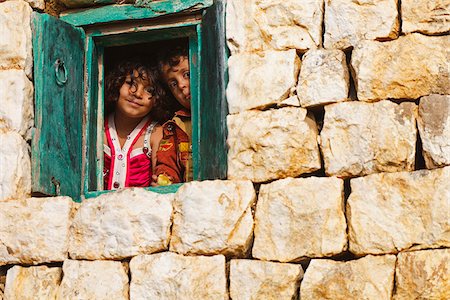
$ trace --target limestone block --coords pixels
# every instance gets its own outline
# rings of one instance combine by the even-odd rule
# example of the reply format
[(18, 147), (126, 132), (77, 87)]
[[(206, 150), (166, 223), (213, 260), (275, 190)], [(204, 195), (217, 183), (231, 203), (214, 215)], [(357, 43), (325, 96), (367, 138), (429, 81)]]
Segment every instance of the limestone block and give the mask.
[(398, 300), (421, 299), (450, 299), (450, 281), (449, 277), (450, 259), (450, 249), (439, 249), (433, 250), (407, 252), (399, 253), (396, 268), (396, 291), (393, 299)]
[(351, 180), (351, 193), (348, 200), (346, 213), (348, 222), (350, 247), (351, 252), (358, 254), (370, 253), (374, 254), (385, 253), (393, 253), (407, 249), (437, 248), (442, 246), (450, 247), (450, 237), (448, 233), (450, 229), (449, 219), (450, 203), (450, 166), (442, 169), (394, 173), (376, 174)]
[(277, 104), (277, 107), (287, 107), (289, 106), (300, 107), (300, 103), (298, 97), (295, 95), (293, 95), (288, 98)]
[(349, 74), (346, 62), (346, 58), (344, 52), (337, 50), (316, 49), (318, 50), (310, 50), (303, 56), (297, 89), (297, 95), (300, 101), (302, 107), (308, 107), (317, 105), (344, 101), (348, 99), (349, 89)]
[(331, 299), (336, 300), (358, 299), (377, 300), (390, 300), (394, 283), (394, 274), (396, 258), (394, 255), (376, 256), (369, 255), (360, 259), (346, 262), (341, 262), (330, 260), (321, 260), (313, 259), (306, 270), (300, 289), (301, 300)]
[(254, 260), (241, 260), (233, 259), (230, 263), (230, 293), (231, 299), (235, 300), (254, 299), (275, 299), (284, 300), (297, 299), (297, 295), (300, 285), (300, 281), (303, 276), (303, 271), (301, 265), (289, 264), (284, 263), (266, 262)]
[(255, 238), (252, 252), (253, 257), (265, 260), (275, 260), (284, 262), (295, 261), (307, 257), (321, 257), (335, 255), (347, 249), (346, 223), (344, 212), (343, 180), (335, 178), (328, 178), (310, 177), (308, 178), (287, 178), (261, 186), (255, 216)]
[(62, 269), (59, 267), (49, 267), (42, 265), (44, 266), (27, 267), (15, 266), (9, 269), (7, 275), (7, 279), (5, 289), (5, 300), (12, 299), (10, 300), (17, 299), (27, 300), (38, 299), (56, 299), (57, 292), (62, 276)]
[(96, 198), (84, 200), (76, 213), (71, 227), (69, 252), (71, 258), (92, 260), (99, 259), (120, 259), (140, 254), (147, 254), (168, 250), (172, 212), (172, 205), (174, 194), (160, 194), (136, 188), (105, 194)]
[(72, 200), (68, 197), (53, 197), (49, 198), (31, 198), (23, 200), (13, 200), (0, 202), (0, 265), (20, 263), (25, 264), (38, 264), (48, 262), (55, 262), (62, 261), (67, 258), (68, 240), (68, 235), (70, 223), (69, 216), (72, 204)]
[(353, 51), (351, 61), (352, 72), (357, 90), (357, 95), (359, 100), (371, 102), (390, 98), (395, 99), (416, 99), (422, 96), (432, 94), (450, 94), (450, 69), (448, 64), (450, 36), (425, 36), (417, 33), (399, 37), (397, 40), (386, 42), (368, 41), (360, 43)]
[(250, 111), (227, 116), (229, 149), (228, 156), (228, 179), (248, 179), (254, 182), (260, 182), (289, 177), (296, 177), (304, 173), (312, 172), (321, 168), (320, 156), (317, 142), (318, 130), (314, 118), (306, 109), (290, 107), (265, 111)]
[(226, 32), (228, 45), (233, 55), (240, 52), (252, 52), (270, 49), (280, 50), (295, 49), (305, 50), (312, 48), (316, 48), (321, 45), (323, 9), (323, 0), (306, 0), (302, 1), (294, 0), (228, 0), (227, 5)]
[(32, 73), (32, 52), (31, 29), (31, 15), (32, 9), (29, 4), (24, 1), (17, 0), (0, 3), (0, 28), (2, 33), (2, 37), (0, 40), (0, 70), (11, 69), (18, 69), (25, 70), (26, 75), (31, 79)]
[(326, 174), (344, 177), (361, 176), (373, 173), (386, 172), (410, 171), (414, 170), (417, 132), (416, 128), (417, 106), (411, 102), (405, 102), (398, 104), (388, 101), (383, 101), (375, 103), (368, 103), (354, 101), (329, 105), (325, 107), (324, 124), (320, 135), (321, 145), (325, 166)]
[(25, 0), (26, 2), (30, 4), (31, 7), (39, 10), (44, 10), (45, 8), (45, 0)]
[(235, 113), (254, 108), (263, 107), (279, 103), (288, 98), (291, 90), (295, 88), (300, 67), (300, 60), (294, 49), (287, 51), (268, 51), (257, 54), (240, 54), (231, 56), (228, 61), (229, 69), (229, 81), (226, 92), (229, 110), (230, 113)]
[(402, 18), (402, 30), (404, 33), (419, 32), (427, 34), (435, 34), (448, 33), (450, 30), (450, 0), (402, 0), (401, 6)]
[(0, 201), (11, 199), (19, 199), (29, 197), (31, 193), (31, 161), (29, 151), (29, 147), (25, 140), (21, 137), (19, 133), (12, 131), (0, 130)]
[(420, 135), (422, 142), (423, 154), (427, 168), (430, 169), (447, 165), (450, 165), (450, 95), (429, 95), (421, 98), (419, 103), (418, 126)]
[(174, 204), (174, 212), (170, 250), (183, 254), (222, 254), (237, 257), (242, 256), (250, 250), (253, 233), (253, 219), (251, 208), (257, 198), (252, 183), (248, 181), (225, 181), (217, 180), (213, 181), (192, 182), (186, 183), (176, 193)]
[(358, 44), (361, 40), (377, 40), (394, 39), (398, 37), (399, 27), (397, 0), (364, 0), (360, 1), (348, 0), (325, 0), (325, 12), (324, 21), (325, 25), (324, 44), (324, 48), (330, 48), (347, 49)]
[(30, 130), (33, 125), (33, 85), (22, 70), (6, 70), (4, 71), (0, 71), (0, 95), (2, 95), (2, 104), (0, 107), (0, 128), (5, 128), (19, 132), (23, 136), (28, 140), (31, 139), (31, 132)]
[(98, 300), (125, 299), (129, 299), (129, 281), (128, 276), (123, 267), (120, 261), (87, 261), (65, 260), (63, 266), (63, 270), (64, 276), (58, 291), (57, 299), (94, 299)]
[(225, 256), (219, 255), (209, 257), (203, 256), (184, 256), (168, 252), (149, 255), (142, 255), (134, 257), (130, 263), (131, 276), (130, 291), (130, 300), (145, 299), (184, 299), (188, 300), (205, 299), (228, 299), (226, 287), (227, 283), (225, 272)]

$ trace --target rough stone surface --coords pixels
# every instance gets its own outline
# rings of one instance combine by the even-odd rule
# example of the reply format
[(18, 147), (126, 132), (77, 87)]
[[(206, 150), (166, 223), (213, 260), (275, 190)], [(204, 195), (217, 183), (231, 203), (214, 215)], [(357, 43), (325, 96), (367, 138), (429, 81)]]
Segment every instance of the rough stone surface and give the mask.
[(321, 168), (320, 157), (317, 140), (318, 130), (313, 116), (307, 113), (306, 109), (291, 107), (265, 111), (250, 111), (227, 116), (228, 130), (228, 143), (229, 147), (228, 158), (228, 179), (248, 179), (254, 182), (260, 182), (289, 177), (296, 177), (304, 173), (312, 172)]
[(32, 56), (31, 33), (31, 14), (32, 10), (29, 4), (24, 1), (17, 0), (0, 3), (0, 28), (2, 33), (2, 37), (0, 40), (0, 70), (11, 69), (18, 69), (25, 70), (26, 75), (31, 78), (32, 68)]
[(0, 128), (0, 201), (11, 199), (19, 199), (29, 197), (31, 194), (31, 163), (29, 151), (29, 146), (19, 133), (12, 131), (7, 131)]
[(70, 232), (70, 243), (69, 250), (71, 259), (120, 259), (140, 254), (147, 254), (168, 250), (172, 212), (172, 205), (174, 194), (159, 194), (142, 189), (136, 188), (106, 194), (99, 197), (83, 201), (74, 218)]
[(349, 89), (349, 74), (346, 62), (346, 58), (344, 52), (337, 50), (331, 50), (320, 49), (316, 50), (310, 50), (303, 56), (297, 89), (297, 95), (300, 101), (302, 107), (306, 107), (336, 102), (341, 102), (348, 99)]
[(30, 4), (30, 6), (36, 9), (40, 10), (44, 10), (45, 6), (45, 1), (43, 0), (25, 0), (26, 2)]
[(349, 230), (350, 251), (359, 254), (370, 253), (374, 254), (385, 253), (393, 253), (407, 249), (416, 249), (444, 247), (450, 247), (450, 225), (449, 221), (450, 201), (450, 167), (440, 169), (409, 172), (377, 174), (351, 180), (351, 192), (347, 204), (347, 218)]
[(300, 60), (294, 49), (287, 51), (268, 51), (257, 54), (240, 54), (231, 56), (228, 61), (229, 69), (229, 81), (226, 92), (229, 110), (230, 113), (235, 113), (254, 108), (262, 107), (275, 104), (285, 100), (289, 96), (291, 91), (295, 88), (300, 67)]
[(300, 285), (300, 281), (303, 276), (303, 271), (301, 265), (290, 264), (282, 263), (266, 262), (254, 260), (231, 260), (230, 265), (230, 293), (231, 299), (236, 300), (278, 299), (283, 300), (297, 299), (297, 295)]
[(401, 4), (402, 20), (402, 31), (406, 33), (417, 32), (428, 34), (435, 34), (448, 33), (450, 30), (450, 0), (435, 0), (431, 1), (427, 0), (402, 0)]
[(305, 0), (301, 1), (295, 0), (228, 0), (226, 15), (227, 41), (232, 54), (240, 52), (252, 52), (270, 49), (282, 50), (291, 49), (297, 49), (304, 50), (312, 48), (317, 48), (321, 43), (322, 32), (323, 0)]
[(360, 1), (348, 0), (325, 0), (325, 27), (324, 44), (325, 48), (331, 48), (346, 49), (356, 45), (363, 40), (378, 40), (393, 39), (398, 37), (399, 28), (397, 0), (364, 0)]
[(399, 104), (388, 101), (383, 101), (375, 103), (367, 103), (355, 101), (326, 105), (325, 110), (324, 124), (320, 135), (322, 152), (325, 165), (326, 174), (344, 177), (362, 176), (373, 173), (386, 172), (410, 171), (414, 170), (417, 132), (416, 127), (417, 107), (414, 103), (406, 102)]
[(2, 95), (2, 104), (0, 107), (0, 128), (4, 128), (18, 132), (28, 140), (31, 139), (31, 132), (30, 130), (33, 125), (33, 85), (22, 70), (7, 70), (3, 71), (0, 71), (0, 95)]
[(394, 255), (376, 256), (369, 255), (360, 259), (346, 262), (340, 262), (329, 260), (312, 260), (307, 269), (301, 284), (300, 293), (302, 300), (330, 299), (337, 300), (357, 299), (378, 300), (389, 300), (391, 299), (394, 282), (394, 274), (396, 258)]
[(352, 71), (357, 89), (357, 95), (359, 100), (371, 102), (390, 98), (397, 99), (416, 99), (422, 96), (432, 94), (450, 94), (450, 70), (448, 63), (450, 36), (425, 36), (417, 33), (399, 37), (397, 40), (386, 42), (368, 41), (360, 43), (353, 51), (351, 61)]
[(65, 260), (63, 266), (63, 270), (64, 276), (58, 291), (57, 299), (94, 299), (98, 300), (125, 299), (129, 299), (129, 280), (124, 268), (120, 261), (85, 261)]
[(175, 197), (172, 233), (169, 250), (184, 254), (223, 254), (235, 257), (242, 256), (250, 250), (253, 233), (253, 217), (250, 209), (256, 199), (256, 195), (252, 183), (248, 181), (225, 181), (218, 180), (214, 181), (190, 182), (181, 186)]
[(317, 257), (330, 256), (345, 251), (347, 244), (346, 223), (344, 212), (343, 180), (335, 178), (328, 178), (310, 177), (297, 179), (291, 178), (284, 179), (265, 185), (261, 185), (255, 216), (255, 238), (252, 252), (253, 257), (265, 260), (275, 260), (284, 262), (297, 260), (307, 257)]
[(0, 202), (0, 266), (13, 263), (34, 264), (62, 261), (67, 258), (68, 240), (68, 235), (70, 223), (69, 216), (72, 204), (72, 200), (68, 197), (52, 197), (50, 198), (31, 198), (23, 200), (13, 200)]
[(35, 299), (56, 299), (57, 292), (62, 276), (62, 269), (59, 267), (50, 267), (44, 266), (28, 267), (14, 266), (8, 270), (5, 291), (5, 300), (12, 299), (30, 300)]
[(130, 291), (130, 300), (145, 299), (210, 299), (228, 299), (226, 287), (225, 256), (219, 255), (210, 257), (202, 256), (184, 256), (168, 252), (151, 255), (143, 255), (134, 257), (130, 263), (131, 276)]
[(419, 106), (418, 125), (420, 137), (422, 142), (423, 154), (427, 168), (430, 169), (447, 165), (450, 165), (450, 95), (431, 95), (420, 98)]
[(450, 299), (450, 249), (439, 249), (435, 250), (418, 251), (399, 253), (396, 268), (396, 291), (393, 299), (398, 300), (421, 299)]

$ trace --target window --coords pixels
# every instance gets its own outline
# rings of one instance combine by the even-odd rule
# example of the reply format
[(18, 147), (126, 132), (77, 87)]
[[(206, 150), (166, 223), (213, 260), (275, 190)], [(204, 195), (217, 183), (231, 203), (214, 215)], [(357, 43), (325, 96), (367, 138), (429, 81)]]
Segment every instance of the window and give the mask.
[[(202, 1), (186, 0), (181, 3), (165, 0), (154, 2), (159, 8), (137, 8), (132, 5), (108, 6), (83, 11), (63, 16), (59, 19), (43, 14), (34, 13), (33, 18), (33, 36), (35, 95), (35, 128), (32, 140), (32, 165), (33, 191), (49, 195), (67, 195), (78, 201), (83, 197), (97, 196), (103, 188), (102, 168), (103, 160), (103, 75), (109, 58), (117, 47), (132, 51), (173, 39), (184, 39), (189, 45), (191, 79), (193, 138), (192, 136), (194, 180), (226, 178), (226, 124), (227, 106), (225, 97), (226, 73), (226, 49), (224, 35), (224, 1)], [(173, 192), (175, 186), (153, 188), (160, 192)]]

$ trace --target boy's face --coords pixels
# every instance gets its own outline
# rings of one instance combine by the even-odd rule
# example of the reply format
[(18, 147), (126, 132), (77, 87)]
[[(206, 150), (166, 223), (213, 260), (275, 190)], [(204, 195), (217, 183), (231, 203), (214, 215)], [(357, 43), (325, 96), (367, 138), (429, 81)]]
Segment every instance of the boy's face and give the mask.
[(181, 105), (185, 108), (190, 110), (191, 103), (190, 82), (190, 76), (189, 61), (188, 57), (180, 56), (180, 61), (178, 65), (172, 67), (168, 64), (164, 64), (162, 68), (163, 77), (173, 95)]

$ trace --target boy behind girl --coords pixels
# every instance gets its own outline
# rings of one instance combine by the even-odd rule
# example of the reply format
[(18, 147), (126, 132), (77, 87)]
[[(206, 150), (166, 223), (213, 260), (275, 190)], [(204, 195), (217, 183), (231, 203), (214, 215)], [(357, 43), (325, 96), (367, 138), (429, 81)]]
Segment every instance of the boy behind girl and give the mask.
[(157, 162), (153, 179), (159, 185), (168, 185), (172, 183), (186, 182), (192, 180), (192, 159), (191, 140), (192, 132), (191, 113), (190, 72), (188, 51), (186, 47), (177, 46), (172, 49), (160, 55), (159, 64), (159, 70), (161, 74), (162, 80), (178, 103), (178, 109), (172, 119), (163, 124), (163, 136), (157, 154)]

